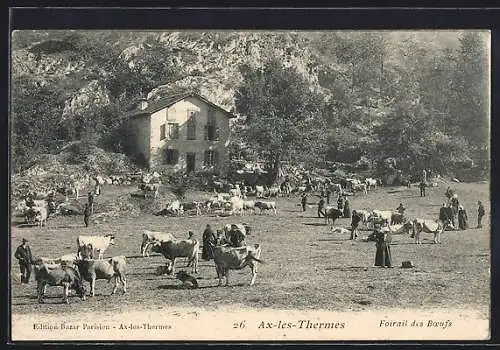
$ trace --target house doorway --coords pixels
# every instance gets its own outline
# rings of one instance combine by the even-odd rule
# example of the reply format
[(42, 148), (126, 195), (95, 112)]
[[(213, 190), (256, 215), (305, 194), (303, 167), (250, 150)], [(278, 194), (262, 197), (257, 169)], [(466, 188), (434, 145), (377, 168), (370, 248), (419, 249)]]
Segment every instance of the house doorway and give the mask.
[(187, 173), (193, 172), (195, 169), (195, 153), (187, 153), (186, 158), (186, 169)]

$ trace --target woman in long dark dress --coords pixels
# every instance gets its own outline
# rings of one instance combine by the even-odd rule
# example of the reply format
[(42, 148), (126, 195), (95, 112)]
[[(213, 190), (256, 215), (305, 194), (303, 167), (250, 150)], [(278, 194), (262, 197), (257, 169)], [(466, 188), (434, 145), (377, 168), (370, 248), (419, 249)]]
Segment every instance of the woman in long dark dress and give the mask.
[(391, 241), (391, 235), (387, 232), (382, 231), (379, 227), (375, 231), (376, 243), (376, 247), (375, 266), (386, 267), (392, 267), (392, 261), (390, 245)]
[(207, 223), (207, 226), (203, 233), (202, 238), (203, 242), (202, 251), (202, 259), (206, 261), (207, 261), (213, 258), (212, 249), (211, 247), (216, 244), (216, 237), (211, 228)]
[(348, 199), (346, 197), (345, 199), (343, 211), (343, 217), (346, 218), (351, 218), (351, 212), (350, 203)]
[(461, 230), (465, 230), (468, 228), (468, 224), (467, 220), (468, 220), (466, 211), (464, 207), (463, 206), (459, 206), (458, 213), (458, 223), (459, 227)]

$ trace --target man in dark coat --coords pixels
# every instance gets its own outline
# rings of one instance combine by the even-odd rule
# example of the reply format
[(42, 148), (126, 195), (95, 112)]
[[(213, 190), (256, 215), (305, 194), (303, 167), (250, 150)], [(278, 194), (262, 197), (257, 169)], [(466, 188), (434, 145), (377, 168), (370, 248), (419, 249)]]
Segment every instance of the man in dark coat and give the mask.
[(210, 225), (208, 223), (203, 233), (202, 238), (203, 243), (202, 250), (202, 259), (206, 261), (213, 259), (213, 256), (211, 246), (215, 246), (217, 237), (216, 236), (212, 230)]
[(485, 209), (481, 201), (478, 201), (478, 223), (477, 228), (482, 228), (482, 224), (481, 223), (483, 216), (484, 218), (485, 213)]
[(421, 196), (425, 197), (426, 195), (426, 186), (427, 186), (425, 182), (421, 181), (419, 185), (420, 191), (420, 196), (423, 197)]
[(327, 187), (326, 190), (326, 203), (329, 204), (330, 204), (331, 191), (329, 187)]
[(382, 231), (380, 227), (375, 228), (376, 246), (375, 266), (384, 267), (392, 267), (392, 259), (390, 246), (391, 240), (391, 235), (386, 231)]
[(357, 238), (358, 234), (358, 229), (359, 225), (362, 220), (362, 219), (361, 215), (356, 212), (356, 210), (353, 210), (352, 212), (351, 227), (351, 234), (350, 239), (352, 240)]
[(306, 211), (307, 203), (307, 194), (304, 192), (301, 199), (302, 211), (304, 212)]
[(88, 205), (90, 209), (90, 214), (93, 214), (94, 208), (94, 197), (92, 192), (90, 190), (88, 193)]
[(90, 207), (89, 207), (88, 203), (85, 204), (84, 215), (84, 222), (86, 227), (90, 226), (89, 225), (89, 219), (91, 215)]
[(324, 212), (325, 206), (325, 201), (323, 197), (321, 197), (318, 204), (318, 213), (317, 211), (318, 218), (320, 218), (325, 216), (325, 210)]
[(28, 244), (28, 240), (23, 237), (21, 245), (17, 247), (14, 257), (18, 259), (21, 275), (21, 283), (25, 283), (25, 284), (29, 283), (30, 278), (32, 269), (31, 265), (33, 261), (31, 250)]

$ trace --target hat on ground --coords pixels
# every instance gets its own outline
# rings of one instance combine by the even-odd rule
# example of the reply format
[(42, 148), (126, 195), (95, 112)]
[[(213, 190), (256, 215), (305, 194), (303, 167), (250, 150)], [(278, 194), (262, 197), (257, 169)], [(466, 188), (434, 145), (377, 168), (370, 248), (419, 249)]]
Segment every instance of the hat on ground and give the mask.
[(413, 261), (409, 260), (407, 261), (403, 261), (402, 264), (402, 268), (410, 268), (415, 267), (412, 262)]

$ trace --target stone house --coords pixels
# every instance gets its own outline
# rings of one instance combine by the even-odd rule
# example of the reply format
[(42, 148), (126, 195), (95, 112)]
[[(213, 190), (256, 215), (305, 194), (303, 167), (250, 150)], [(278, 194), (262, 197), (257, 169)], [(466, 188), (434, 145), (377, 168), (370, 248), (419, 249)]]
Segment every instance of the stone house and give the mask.
[(171, 170), (191, 172), (205, 170), (211, 170), (223, 173), (227, 171), (228, 155), (228, 148), (230, 133), (229, 120), (236, 116), (195, 93), (187, 93), (162, 98), (154, 101), (141, 100), (137, 107), (126, 115), (130, 140), (128, 140), (130, 153), (138, 159), (151, 170), (161, 166)]

